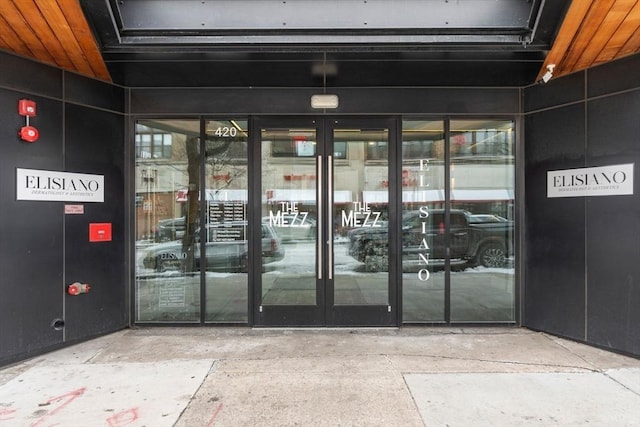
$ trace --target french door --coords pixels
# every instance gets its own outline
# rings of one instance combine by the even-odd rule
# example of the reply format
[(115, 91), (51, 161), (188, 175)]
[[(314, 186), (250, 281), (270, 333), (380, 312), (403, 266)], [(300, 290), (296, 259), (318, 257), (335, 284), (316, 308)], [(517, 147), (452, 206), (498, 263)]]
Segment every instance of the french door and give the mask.
[(398, 224), (397, 195), (394, 191), (397, 138), (396, 121), (389, 118), (366, 119), (362, 118), (261, 118), (255, 120), (253, 131), (254, 185), (254, 206), (252, 243), (253, 323), (262, 326), (386, 326), (400, 324), (397, 301), (395, 254), (399, 238), (393, 231)]

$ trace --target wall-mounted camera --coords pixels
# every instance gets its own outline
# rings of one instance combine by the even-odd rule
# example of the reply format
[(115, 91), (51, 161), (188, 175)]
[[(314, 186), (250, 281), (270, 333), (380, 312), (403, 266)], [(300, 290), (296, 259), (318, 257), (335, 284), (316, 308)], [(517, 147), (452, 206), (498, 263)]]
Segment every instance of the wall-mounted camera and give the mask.
[(539, 83), (547, 83), (553, 76), (553, 72), (555, 68), (556, 64), (550, 64), (545, 68), (548, 68), (546, 72), (538, 82)]

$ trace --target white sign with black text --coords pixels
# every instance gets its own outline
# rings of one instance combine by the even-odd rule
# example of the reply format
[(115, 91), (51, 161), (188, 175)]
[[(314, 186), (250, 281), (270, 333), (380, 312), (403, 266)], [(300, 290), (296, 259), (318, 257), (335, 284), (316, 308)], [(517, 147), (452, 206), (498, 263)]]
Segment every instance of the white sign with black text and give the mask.
[(104, 202), (104, 175), (97, 175), (17, 168), (16, 171), (16, 186), (17, 190), (16, 195), (16, 200), (51, 201), (82, 202)]
[(547, 198), (553, 198), (591, 196), (634, 195), (633, 183), (634, 179), (634, 163), (626, 164), (597, 167), (550, 171), (547, 172)]

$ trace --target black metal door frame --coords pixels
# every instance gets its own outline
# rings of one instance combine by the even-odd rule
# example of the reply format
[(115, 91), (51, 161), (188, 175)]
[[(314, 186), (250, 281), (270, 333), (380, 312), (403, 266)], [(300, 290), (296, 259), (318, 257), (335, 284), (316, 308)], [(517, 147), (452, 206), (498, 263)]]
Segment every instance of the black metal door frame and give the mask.
[(400, 144), (399, 117), (319, 117), (303, 116), (298, 117), (256, 117), (251, 120), (250, 133), (251, 137), (250, 172), (249, 179), (251, 192), (250, 199), (250, 219), (253, 231), (261, 228), (262, 191), (261, 130), (266, 128), (311, 127), (316, 128), (319, 184), (318, 200), (322, 202), (323, 212), (330, 212), (332, 199), (331, 188), (332, 175), (333, 131), (342, 127), (354, 127), (368, 129), (388, 128), (389, 222), (389, 238), (388, 305), (334, 305), (334, 283), (331, 270), (333, 230), (329, 213), (320, 219), (319, 242), (317, 254), (319, 258), (316, 282), (316, 306), (275, 305), (262, 306), (262, 292), (261, 233), (249, 233), (251, 259), (249, 276), (250, 286), (251, 324), (258, 326), (398, 326), (401, 322), (401, 250), (400, 233), (393, 232), (399, 228), (401, 215), (399, 173), (399, 151)]

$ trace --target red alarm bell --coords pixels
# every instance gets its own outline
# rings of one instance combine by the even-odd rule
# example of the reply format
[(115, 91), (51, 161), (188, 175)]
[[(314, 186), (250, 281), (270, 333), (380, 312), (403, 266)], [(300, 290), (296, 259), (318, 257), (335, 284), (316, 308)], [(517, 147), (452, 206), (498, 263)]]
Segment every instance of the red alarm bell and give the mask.
[(19, 134), (22, 140), (32, 143), (38, 140), (39, 134), (38, 130), (35, 127), (31, 126), (23, 126), (21, 129)]

